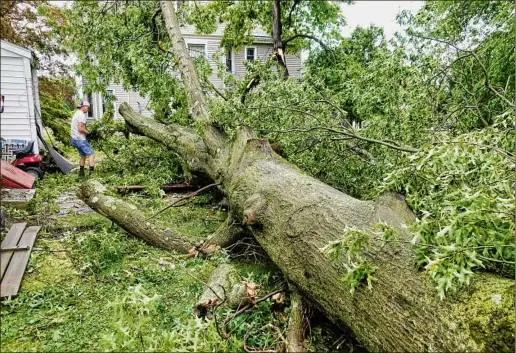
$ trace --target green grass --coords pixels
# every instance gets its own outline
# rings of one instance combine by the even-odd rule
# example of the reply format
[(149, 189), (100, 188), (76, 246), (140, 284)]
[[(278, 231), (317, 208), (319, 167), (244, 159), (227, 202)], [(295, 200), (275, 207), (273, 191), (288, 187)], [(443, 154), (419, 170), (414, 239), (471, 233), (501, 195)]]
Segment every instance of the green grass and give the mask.
[[(195, 321), (192, 307), (204, 289), (200, 281), (207, 281), (211, 272), (218, 264), (228, 260), (222, 256), (209, 260), (189, 259), (182, 255), (154, 248), (126, 233), (99, 214), (55, 216), (58, 208), (53, 202), (61, 193), (73, 191), (79, 183), (74, 175), (48, 175), (38, 186), (37, 194), (25, 211), (7, 208), (8, 228), (13, 222), (27, 221), (31, 224), (39, 224), (43, 227), (38, 237), (18, 297), (1, 303), (1, 351), (61, 351), (138, 350), (161, 343), (161, 350), (189, 347), (193, 344), (204, 349), (224, 349), (241, 350), (244, 332), (240, 332), (227, 342), (220, 339), (210, 324), (206, 323), (204, 343), (181, 342), (175, 339), (173, 344), (161, 338), (165, 334), (184, 334), (200, 324)], [(187, 236), (204, 237), (213, 232), (225, 219), (226, 215), (213, 205), (211, 196), (207, 195), (198, 198), (185, 207), (170, 209), (156, 217)], [(123, 320), (112, 307), (113, 302), (135, 295), (137, 285), (149, 296), (159, 295), (158, 309), (147, 315), (133, 315), (130, 307), (124, 309)], [(136, 322), (146, 322), (145, 318), (151, 319), (145, 325), (145, 346), (126, 346), (118, 342), (116, 348), (110, 347), (108, 337), (120, 335), (118, 324), (123, 321), (129, 331)], [(235, 263), (243, 278), (249, 277), (261, 285), (263, 294), (278, 282), (273, 280), (274, 266)], [(143, 209), (150, 215), (172, 201), (167, 199), (143, 198), (130, 194), (125, 198)], [(252, 324), (260, 324), (264, 319), (257, 318)], [(263, 315), (259, 309), (255, 315)]]
[[(245, 332), (254, 332), (248, 343), (257, 349), (273, 349), (278, 339), (277, 333), (257, 330), (269, 322), (284, 330), (288, 311), (277, 313), (271, 311), (270, 303), (264, 301), (252, 311), (239, 317), (231, 323), (230, 329), (234, 331), (229, 340), (223, 340), (218, 334), (214, 320), (200, 321), (195, 318), (192, 307), (200, 296), (212, 271), (217, 265), (229, 261), (222, 252), (208, 260), (187, 258), (183, 255), (151, 247), (141, 240), (126, 233), (107, 219), (97, 213), (57, 216), (59, 207), (54, 200), (64, 192), (75, 192), (79, 184), (77, 174), (47, 174), (43, 180), (37, 182), (37, 193), (25, 210), (6, 208), (7, 228), (14, 222), (27, 222), (31, 225), (41, 225), (42, 229), (37, 238), (18, 296), (11, 300), (3, 300), (0, 306), (1, 334), (0, 352), (50, 351), (55, 352), (73, 351), (80, 352), (103, 351), (242, 351)], [(189, 237), (198, 239), (211, 235), (228, 216), (216, 206), (218, 200), (212, 193), (193, 198), (186, 206), (168, 209), (156, 217), (156, 221), (163, 223)], [(244, 280), (252, 281), (261, 286), (257, 295), (261, 296), (285, 284), (274, 265), (232, 261)], [(128, 194), (122, 197), (150, 216), (172, 202), (172, 198), (149, 194)], [(335, 333), (313, 327), (309, 345), (321, 351), (321, 343)], [(109, 187), (117, 185), (118, 179), (108, 177), (101, 167), (97, 176)], [(219, 309), (217, 314), (220, 322), (233, 312)]]

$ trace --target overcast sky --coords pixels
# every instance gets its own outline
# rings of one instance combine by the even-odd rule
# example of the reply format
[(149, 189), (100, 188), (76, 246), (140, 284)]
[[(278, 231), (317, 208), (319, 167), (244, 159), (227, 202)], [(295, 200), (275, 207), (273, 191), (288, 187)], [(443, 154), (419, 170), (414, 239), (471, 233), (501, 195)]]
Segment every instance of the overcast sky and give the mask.
[(367, 27), (371, 24), (373, 24), (384, 28), (385, 34), (387, 39), (391, 39), (396, 31), (401, 30), (400, 26), (396, 24), (396, 15), (402, 10), (417, 11), (423, 5), (423, 1), (368, 1), (364, 0), (358, 1), (351, 5), (342, 5), (342, 11), (345, 17), (346, 17), (347, 25), (342, 34), (349, 35), (356, 26)]

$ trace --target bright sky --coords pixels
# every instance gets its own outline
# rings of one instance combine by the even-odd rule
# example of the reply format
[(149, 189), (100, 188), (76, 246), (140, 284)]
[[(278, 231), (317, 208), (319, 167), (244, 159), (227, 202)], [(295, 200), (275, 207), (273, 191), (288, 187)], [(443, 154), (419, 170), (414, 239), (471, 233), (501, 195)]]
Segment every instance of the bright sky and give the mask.
[(367, 27), (371, 24), (378, 26), (383, 27), (387, 40), (391, 39), (396, 31), (402, 29), (396, 22), (396, 15), (402, 10), (416, 11), (423, 5), (423, 1), (370, 1), (360, 0), (351, 5), (342, 5), (342, 11), (347, 21), (347, 25), (343, 32), (344, 35), (350, 35), (353, 30), (356, 26)]

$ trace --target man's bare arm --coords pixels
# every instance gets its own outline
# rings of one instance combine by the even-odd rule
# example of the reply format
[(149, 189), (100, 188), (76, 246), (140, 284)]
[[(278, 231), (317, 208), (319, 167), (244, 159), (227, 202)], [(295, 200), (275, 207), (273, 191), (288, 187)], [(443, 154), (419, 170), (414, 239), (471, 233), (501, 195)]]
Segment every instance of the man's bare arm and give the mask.
[(87, 135), (89, 134), (89, 132), (86, 128), (86, 124), (84, 123), (79, 123), (79, 132), (84, 134)]

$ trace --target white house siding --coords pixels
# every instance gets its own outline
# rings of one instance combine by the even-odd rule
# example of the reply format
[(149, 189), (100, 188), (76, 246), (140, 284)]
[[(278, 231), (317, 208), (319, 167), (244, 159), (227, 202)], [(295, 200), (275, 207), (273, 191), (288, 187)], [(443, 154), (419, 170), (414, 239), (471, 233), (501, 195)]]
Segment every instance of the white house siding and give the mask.
[[(150, 117), (152, 113), (149, 107), (149, 98), (141, 97), (137, 92), (131, 91), (126, 91), (122, 84), (110, 84), (105, 91), (112, 90), (115, 97), (115, 111), (114, 118), (118, 120), (122, 118), (118, 112), (119, 105), (125, 102), (129, 104), (135, 111), (140, 112), (144, 116)], [(103, 97), (101, 93), (92, 93), (92, 103), (93, 117), (95, 119), (99, 119), (103, 113)]]
[[(37, 78), (36, 71), (31, 67), (32, 54), (29, 50), (12, 44), (5, 41), (1, 41), (0, 82), (0, 92), (5, 98), (5, 105), (4, 112), (0, 114), (1, 131), (0, 134), (4, 140), (22, 140), (26, 142), (17, 141), (16, 144), (19, 145), (32, 140), (35, 141), (34, 148), (35, 153), (39, 150), (36, 128), (36, 114), (40, 112), (39, 101), (39, 95), (37, 92)], [(8, 160), (13, 158), (11, 151), (6, 146), (3, 150), (2, 160)]]
[[(209, 35), (198, 35), (195, 26), (190, 25), (182, 26), (181, 31), (187, 44), (201, 44), (205, 45), (205, 55), (213, 70), (213, 73), (209, 79), (212, 84), (217, 87), (223, 87), (223, 83), (217, 74), (217, 63), (214, 56), (217, 51), (221, 50), (220, 45), (221, 39), (225, 26), (224, 24), (218, 24), (215, 32)], [(149, 108), (149, 99), (140, 97), (138, 93), (132, 91), (126, 92), (121, 85), (113, 84), (106, 88), (115, 90), (116, 102), (115, 118), (120, 118), (117, 109), (122, 102), (127, 102), (135, 111), (139, 111), (138, 102), (140, 102), (140, 108), (143, 109), (141, 114), (145, 116), (151, 116), (152, 112)], [(259, 60), (264, 60), (272, 54), (272, 43), (269, 35), (260, 29), (255, 29), (252, 33), (256, 40), (256, 44), (248, 45), (256, 48), (256, 58)], [(245, 74), (245, 46), (238, 51), (233, 51), (233, 72), (236, 76), (242, 78)], [(301, 60), (299, 56), (287, 55), (286, 58), (290, 76), (299, 78), (301, 75)], [(102, 95), (99, 93), (92, 94), (93, 114), (93, 118), (97, 119), (101, 117), (103, 113), (102, 108)], [(225, 57), (223, 54), (220, 59), (225, 66)]]

